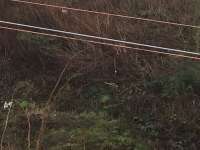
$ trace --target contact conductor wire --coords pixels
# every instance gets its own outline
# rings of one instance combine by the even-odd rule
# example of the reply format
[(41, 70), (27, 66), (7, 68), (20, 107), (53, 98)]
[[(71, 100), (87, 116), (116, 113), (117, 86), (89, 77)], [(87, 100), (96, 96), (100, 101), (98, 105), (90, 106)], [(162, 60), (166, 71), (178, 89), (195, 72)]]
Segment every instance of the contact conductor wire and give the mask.
[(169, 52), (183, 53), (187, 54), (196, 55), (200, 56), (200, 53), (193, 52), (189, 51), (187, 51), (176, 49), (169, 48), (156, 46), (144, 44), (132, 42), (119, 40), (108, 38), (95, 36), (84, 34), (77, 33), (73, 32), (69, 32), (61, 30), (52, 29), (48, 28), (40, 27), (29, 25), (22, 24), (10, 22), (4, 21), (0, 21), (0, 23), (6, 24), (9, 25), (14, 25), (20, 27), (25, 27), (29, 28), (42, 30), (47, 31), (59, 33), (75, 36), (77, 36), (87, 38), (91, 38), (101, 40), (112, 42), (116, 42), (122, 44), (127, 44), (137, 46), (141, 46), (151, 48), (157, 49)]
[(179, 26), (193, 28), (200, 29), (200, 26), (191, 25), (187, 24), (178, 23), (166, 21), (157, 20), (153, 19), (150, 19), (138, 17), (129, 16), (125, 15), (117, 14), (102, 12), (95, 11), (82, 9), (69, 7), (53, 5), (49, 4), (33, 2), (21, 0), (10, 0), (10, 1), (18, 3), (21, 3), (29, 5), (36, 6), (36, 5), (39, 6), (49, 7), (65, 10), (75, 11), (79, 12), (83, 12), (87, 13), (103, 15), (122, 18), (128, 19), (139, 20), (143, 21), (156, 23), (172, 25), (177, 26)]
[(137, 48), (130, 47), (121, 45), (113, 44), (102, 42), (98, 42), (90, 40), (87, 40), (75, 38), (69, 37), (58, 35), (45, 33), (32, 31), (23, 29), (12, 28), (10, 27), (0, 26), (0, 29), (4, 29), (9, 30), (21, 32), (35, 34), (40, 35), (53, 37), (65, 39), (70, 40), (80, 41), (83, 42), (95, 44), (104, 45), (120, 48), (123, 48), (131, 50), (131, 49), (133, 50), (147, 52), (160, 54), (165, 55), (178, 57), (191, 59), (196, 60), (198, 60), (199, 62), (200, 58), (199, 57), (187, 56), (188, 55), (176, 54), (163, 52), (152, 50)]

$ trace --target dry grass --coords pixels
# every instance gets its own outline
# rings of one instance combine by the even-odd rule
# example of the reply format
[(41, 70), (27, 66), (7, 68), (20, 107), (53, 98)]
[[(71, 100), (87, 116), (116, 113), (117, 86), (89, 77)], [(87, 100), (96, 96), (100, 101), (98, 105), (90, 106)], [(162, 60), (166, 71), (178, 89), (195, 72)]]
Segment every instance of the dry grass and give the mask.
[[(6, 88), (12, 88), (9, 84), (14, 84), (18, 81), (23, 80), (30, 80), (36, 83), (37, 87), (43, 89), (35, 95), (35, 98), (42, 99), (46, 99), (53, 86), (60, 71), (66, 63), (70, 63), (66, 76), (63, 80), (62, 88), (69, 79), (66, 77), (71, 77), (70, 83), (77, 92), (73, 92), (78, 95), (82, 89), (92, 82), (112, 82), (121, 85), (120, 92), (125, 90), (125, 100), (130, 92), (129, 98), (122, 109), (129, 114), (143, 114), (147, 112), (154, 115), (162, 124), (168, 124), (162, 128), (164, 133), (171, 133), (172, 135), (163, 136), (152, 144), (156, 147), (166, 149), (170, 144), (170, 136), (176, 138), (176, 134), (182, 121), (192, 119), (187, 126), (189, 128), (193, 126), (198, 119), (194, 116), (199, 113), (197, 105), (193, 105), (193, 103), (190, 99), (198, 101), (198, 96), (194, 95), (186, 97), (178, 97), (170, 99), (161, 98), (160, 95), (155, 95), (144, 90), (143, 84), (147, 77), (157, 77), (163, 74), (174, 74), (178, 65), (182, 60), (154, 55), (146, 53), (131, 52), (123, 49), (118, 49), (106, 46), (102, 46), (72, 41), (53, 39), (49, 40), (54, 43), (61, 43), (62, 47), (46, 49), (48, 46), (41, 47), (40, 44), (27, 43), (27, 41), (16, 40), (19, 34), (12, 32), (4, 31), (0, 33), (0, 56), (7, 54), (6, 58), (12, 59), (9, 64), (2, 64), (7, 68), (11, 68), (8, 72), (16, 77), (6, 79), (10, 83), (2, 85)], [(64, 14), (59, 10), (48, 8), (42, 9), (38, 7), (17, 6), (13, 5), (7, 8), (6, 18), (0, 13), (1, 17), (23, 23), (81, 33), (112, 38), (143, 43), (174, 48), (195, 49), (198, 42), (195, 43), (194, 35), (195, 31), (188, 29), (169, 26), (116, 18), (110, 18), (103, 16), (70, 12)], [(51, 3), (89, 9), (130, 15), (189, 24), (196, 24), (198, 21), (194, 7), (197, 1), (179, 0), (122, 0), (86, 0), (81, 0), (73, 2), (66, 2), (59, 0)], [(77, 55), (75, 59), (71, 60), (69, 59), (75, 55)], [(178, 119), (178, 121), (171, 117), (175, 115)], [(39, 0), (37, 2), (48, 2), (50, 1)], [(2, 95), (9, 95), (6, 90)], [(164, 129), (164, 127), (168, 127), (170, 131)], [(193, 138), (197, 140), (197, 134)], [(167, 119), (172, 119), (171, 123)], [(131, 115), (126, 117), (132, 117)]]

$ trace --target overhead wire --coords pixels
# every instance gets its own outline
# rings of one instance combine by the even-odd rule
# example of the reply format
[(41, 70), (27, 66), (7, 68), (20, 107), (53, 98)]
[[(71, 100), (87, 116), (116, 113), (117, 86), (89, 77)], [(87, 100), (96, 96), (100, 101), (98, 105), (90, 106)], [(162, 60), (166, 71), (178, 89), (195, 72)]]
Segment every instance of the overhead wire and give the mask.
[(34, 2), (21, 0), (10, 0), (10, 1), (18, 3), (25, 4), (33, 6), (41, 6), (55, 8), (63, 10), (67, 10), (79, 12), (89, 13), (93, 14), (104, 15), (109, 16), (122, 18), (129, 19), (138, 20), (148, 22), (163, 24), (173, 25), (174, 26), (178, 26), (187, 27), (195, 29), (200, 29), (200, 26), (186, 24), (173, 22), (165, 21), (158, 20), (145, 18), (139, 17), (137, 17), (125, 15), (111, 13), (103, 12), (88, 10), (77, 8), (62, 6), (55, 5), (43, 3)]
[(175, 54), (171, 53), (163, 52), (152, 50), (137, 48), (135, 48), (127, 46), (115, 44), (102, 42), (94, 41), (90, 40), (86, 40), (77, 38), (69, 37), (53, 34), (39, 32), (27, 30), (25, 29), (21, 29), (10, 27), (0, 26), (0, 29), (4, 29), (14, 31), (27, 33), (39, 35), (52, 37), (65, 39), (67, 40), (71, 40), (84, 42), (89, 43), (102, 45), (114, 47), (118, 48), (122, 48), (131, 50), (147, 52), (160, 54), (165, 55), (178, 57), (191, 59), (194, 60), (198, 60), (199, 62), (200, 58), (198, 57), (190, 56), (179, 54)]
[(77, 36), (85, 38), (90, 38), (94, 39), (101, 40), (109, 42), (113, 42), (122, 44), (126, 44), (130, 45), (146, 47), (151, 48), (157, 49), (169, 52), (182, 53), (187, 54), (200, 56), (200, 53), (193, 52), (189, 51), (187, 51), (176, 49), (169, 48), (157, 46), (152, 45), (144, 44), (133, 42), (126, 41), (113, 39), (109, 38), (101, 37), (90, 35), (78, 33), (72, 32), (68, 32), (66, 31), (53, 29), (41, 27), (29, 25), (16, 23), (12, 22), (4, 21), (0, 20), (0, 24), (1, 23), (9, 25), (14, 25), (20, 27), (25, 27), (35, 29), (46, 31), (57, 33), (61, 33), (67, 35), (73, 36)]

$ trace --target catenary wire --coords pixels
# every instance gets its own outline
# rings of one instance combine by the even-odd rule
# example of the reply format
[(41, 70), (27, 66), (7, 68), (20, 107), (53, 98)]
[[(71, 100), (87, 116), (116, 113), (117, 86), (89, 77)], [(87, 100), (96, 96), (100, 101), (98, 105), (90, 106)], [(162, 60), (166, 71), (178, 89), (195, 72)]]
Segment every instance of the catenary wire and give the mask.
[(40, 27), (29, 25), (22, 24), (11, 22), (4, 21), (0, 20), (0, 24), (1, 23), (9, 25), (14, 25), (20, 27), (25, 27), (29, 28), (42, 30), (47, 31), (58, 33), (60, 33), (73, 36), (77, 36), (87, 38), (91, 38), (95, 39), (102, 40), (109, 42), (116, 42), (122, 44), (127, 44), (137, 46), (141, 46), (151, 48), (157, 49), (169, 52), (183, 53), (187, 54), (196, 55), (200, 56), (200, 53), (193, 52), (189, 51), (187, 51), (176, 49), (169, 48), (156, 46), (152, 45), (143, 44), (139, 43), (132, 42), (119, 40), (108, 38), (95, 36), (84, 34), (77, 33), (73, 32), (69, 32), (61, 30), (52, 29), (48, 28)]
[(26, 4), (34, 6), (42, 6), (55, 8), (73, 11), (75, 11), (89, 13), (103, 15), (115, 17), (118, 17), (127, 19), (131, 19), (143, 21), (156, 23), (172, 25), (177, 26), (179, 26), (193, 28), (200, 29), (200, 26), (186, 24), (173, 22), (157, 20), (153, 19), (149, 19), (140, 17), (136, 17), (124, 15), (111, 13), (103, 12), (88, 10), (77, 8), (61, 6), (48, 4), (42, 3), (33, 2), (20, 0), (9, 0), (13, 2)]
[(53, 34), (39, 32), (22, 29), (19, 29), (10, 27), (0, 26), (0, 29), (3, 29), (15, 31), (28, 33), (40, 35), (53, 37), (60, 38), (68, 40), (72, 40), (84, 42), (89, 43), (103, 45), (114, 47), (127, 49), (131, 50), (131, 49), (136, 51), (140, 51), (154, 53), (165, 55), (178, 57), (191, 59), (196, 60), (198, 60), (199, 62), (200, 58), (199, 57), (187, 56), (188, 55), (176, 54), (163, 52), (152, 50), (137, 48), (135, 48), (127, 46), (120, 45), (108, 43), (95, 41), (90, 40), (86, 40), (77, 38), (69, 37)]

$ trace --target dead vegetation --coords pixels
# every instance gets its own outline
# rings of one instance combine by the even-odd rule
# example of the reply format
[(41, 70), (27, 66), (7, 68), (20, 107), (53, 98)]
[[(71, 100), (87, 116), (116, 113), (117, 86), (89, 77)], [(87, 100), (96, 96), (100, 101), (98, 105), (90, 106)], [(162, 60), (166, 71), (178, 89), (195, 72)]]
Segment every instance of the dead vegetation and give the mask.
[[(199, 62), (194, 62), (187, 60), (120, 49), (104, 46), (72, 41), (1, 30), (0, 35), (0, 84), (0, 94), (2, 105), (5, 100), (9, 101), (14, 90), (16, 90), (14, 107), (12, 111), (4, 143), (4, 150), (34, 149), (39, 150), (45, 149), (56, 150), (72, 149), (77, 150), (81, 149), (130, 150), (145, 150), (149, 149), (158, 150), (184, 150), (196, 150), (200, 148), (199, 133), (199, 90), (200, 85), (199, 70)], [(5, 20), (14, 21), (27, 24), (81, 33), (167, 47), (199, 51), (199, 31), (192, 29), (117, 18), (68, 11), (64, 13), (58, 9), (35, 7), (16, 4), (10, 2), (4, 6), (0, 3), (1, 10), (0, 17)], [(196, 25), (199, 23), (198, 0), (150, 0), (122, 0), (94, 0), (60, 1), (52, 1), (38, 0), (38, 2), (44, 2), (81, 8), (129, 15)], [(47, 103), (49, 96), (58, 80), (60, 73), (67, 63), (67, 67), (58, 85), (50, 98), (51, 103)], [(3, 124), (7, 110), (1, 109), (0, 122), (0, 131), (3, 132)]]

